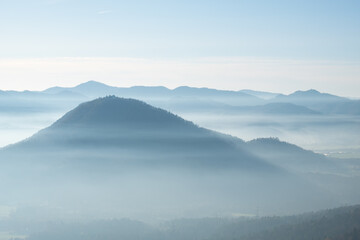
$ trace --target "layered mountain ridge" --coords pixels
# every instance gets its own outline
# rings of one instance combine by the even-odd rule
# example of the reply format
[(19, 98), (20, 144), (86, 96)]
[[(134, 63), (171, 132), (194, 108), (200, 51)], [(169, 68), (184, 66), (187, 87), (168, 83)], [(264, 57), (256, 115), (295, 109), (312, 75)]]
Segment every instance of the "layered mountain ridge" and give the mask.
[[(86, 157), (90, 151), (101, 153), (110, 149), (114, 151), (130, 151), (131, 157), (136, 159), (151, 158), (155, 162), (168, 163), (167, 158), (172, 155), (173, 162), (182, 165), (202, 164), (205, 169), (207, 164), (219, 167), (228, 165), (233, 167), (261, 169), (275, 170), (276, 168), (254, 156), (244, 148), (241, 140), (202, 128), (171, 113), (134, 99), (127, 99), (109, 96), (81, 104), (58, 120), (49, 127), (42, 130), (33, 136), (17, 144), (10, 145), (4, 149), (8, 151), (18, 151), (18, 149), (35, 151), (36, 155), (47, 153), (47, 149), (64, 149), (71, 148), (80, 151), (87, 150), (83, 153)], [(122, 156), (114, 154), (109, 158), (118, 159), (121, 163)], [(137, 153), (147, 153), (147, 156), (139, 157)]]
[[(10, 194), (3, 197), (7, 199), (22, 199), (23, 204), (27, 204), (29, 198), (38, 203), (44, 201), (54, 204), (85, 202), (88, 208), (93, 209), (99, 201), (106, 205), (106, 211), (122, 211), (131, 216), (140, 209), (144, 213), (154, 211), (169, 214), (178, 213), (182, 211), (194, 211), (201, 215), (215, 212), (238, 211), (254, 207), (255, 199), (268, 199), (261, 202), (261, 207), (269, 212), (287, 212), (293, 210), (300, 211), (314, 209), (320, 206), (334, 206), (338, 200), (333, 198), (331, 194), (306, 181), (296, 174), (252, 152), (247, 143), (239, 139), (199, 127), (194, 124), (166, 111), (137, 100), (109, 96), (81, 104), (54, 123), (26, 140), (0, 150), (1, 167), (0, 175), (3, 180), (0, 184), (3, 189), (15, 182)], [(65, 189), (73, 194), (69, 195), (60, 194)], [(286, 202), (289, 206), (279, 211)], [(155, 195), (149, 195), (149, 191), (156, 191)], [(159, 211), (165, 207), (167, 211)], [(255, 150), (261, 151), (262, 147)]]

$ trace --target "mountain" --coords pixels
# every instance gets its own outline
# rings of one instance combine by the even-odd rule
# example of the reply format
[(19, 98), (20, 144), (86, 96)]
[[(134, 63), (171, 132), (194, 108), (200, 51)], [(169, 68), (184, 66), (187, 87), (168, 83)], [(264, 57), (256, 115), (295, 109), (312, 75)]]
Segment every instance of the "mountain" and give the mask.
[[(211, 129), (227, 132), (248, 139), (272, 136), (289, 139), (293, 143), (315, 149), (325, 149), (329, 152), (333, 152), (337, 149), (346, 149), (353, 148), (355, 152), (359, 142), (355, 131), (359, 125), (360, 100), (351, 100), (327, 94), (320, 93), (316, 90), (306, 91), (299, 91), (288, 96), (279, 96), (266, 100), (252, 96), (243, 92), (218, 90), (205, 88), (180, 87), (173, 90), (160, 86), (156, 87), (136, 86), (128, 88), (120, 88), (93, 81), (89, 81), (74, 87), (65, 88), (56, 87), (40, 92), (20, 92), (6, 91), (0, 92), (0, 114), (4, 127), (0, 129), (0, 144), (2, 145), (14, 142), (45, 127), (50, 123), (82, 102), (109, 95), (115, 95), (119, 97), (135, 98), (146, 102), (154, 106), (165, 109)], [(30, 119), (24, 122), (24, 117)], [(11, 132), (12, 137), (6, 137)], [(17, 131), (14, 135), (13, 129)], [(4, 119), (12, 119), (8, 121)]]
[(312, 89), (305, 91), (300, 91), (300, 90), (288, 95), (280, 95), (276, 97), (276, 100), (284, 99), (287, 101), (291, 101), (318, 102), (329, 102), (344, 101), (348, 101), (349, 99), (325, 93), (320, 93), (319, 91)]
[(106, 95), (108, 95), (114, 93), (117, 89), (116, 87), (112, 87), (102, 83), (94, 81), (89, 81), (78, 85), (74, 87), (54, 87), (47, 89), (43, 91), (45, 93), (54, 94), (58, 93), (62, 91), (70, 91), (88, 96), (88, 97), (92, 97), (105, 94)]
[(293, 104), (289, 103), (270, 103), (262, 105), (248, 106), (234, 106), (229, 104), (208, 100), (191, 99), (184, 98), (180, 99), (159, 102), (158, 100), (157, 105), (161, 107), (169, 110), (173, 112), (177, 112), (181, 114), (187, 113), (206, 114), (212, 114), (216, 113), (219, 114), (244, 115), (287, 115), (291, 116), (296, 115), (320, 115), (321, 113), (317, 111), (312, 110), (306, 107)]
[[(134, 99), (119, 98), (114, 96), (109, 96), (84, 103), (67, 113), (49, 127), (41, 131), (30, 138), (6, 148), (8, 151), (14, 149), (41, 149), (42, 153), (45, 145), (48, 149), (73, 147), (86, 148), (96, 145), (97, 150), (112, 148), (118, 150), (123, 148), (141, 150), (148, 149), (159, 158), (158, 154), (162, 155), (164, 151), (169, 149), (184, 163), (186, 158), (183, 154), (196, 152), (201, 154), (205, 164), (216, 163), (217, 168), (229, 164), (233, 167), (239, 164), (247, 168), (271, 170), (271, 166), (260, 160), (263, 156), (256, 158), (253, 153), (262, 152), (266, 155), (276, 150), (280, 154), (293, 154), (305, 158), (309, 161), (323, 160), (324, 156), (314, 154), (308, 150), (306, 156), (300, 155), (307, 151), (300, 151), (297, 146), (269, 139), (256, 140), (246, 143), (241, 140), (202, 128), (169, 112)], [(259, 149), (253, 151), (255, 146)], [(257, 151), (261, 149), (267, 151)], [(287, 106), (287, 104), (279, 104)]]
[(314, 115), (321, 114), (318, 112), (310, 109), (306, 107), (293, 104), (289, 103), (267, 103), (269, 104), (255, 106), (245, 107), (238, 107), (237, 109), (239, 113), (246, 114), (263, 114), (282, 115)]
[(321, 110), (325, 113), (332, 114), (353, 115), (357, 116), (360, 115), (360, 100), (353, 100), (349, 101), (341, 101), (329, 104), (327, 104), (324, 106), (323, 106)]
[[(56, 93), (60, 91), (67, 90), (75, 92), (90, 97), (102, 97), (106, 95), (115, 95), (121, 97), (127, 97), (145, 100), (163, 99), (167, 101), (170, 97), (173, 100), (185, 98), (195, 100), (206, 100), (219, 101), (225, 103), (231, 103), (237, 105), (252, 104), (262, 103), (261, 99), (252, 95), (240, 92), (220, 90), (207, 88), (197, 88), (185, 86), (178, 87), (173, 90), (160, 86), (135, 86), (127, 88), (121, 87), (112, 87), (96, 81), (89, 81), (71, 88), (64, 88), (56, 87), (45, 90), (46, 93)], [(246, 101), (246, 104), (243, 102)]]
[(171, 92), (176, 96), (198, 99), (206, 99), (220, 102), (225, 103), (232, 105), (256, 105), (262, 103), (262, 99), (259, 98), (252, 95), (240, 92), (234, 91), (219, 90), (207, 88), (197, 88), (185, 86), (180, 87), (176, 88)]
[(277, 93), (268, 92), (260, 91), (256, 91), (248, 89), (244, 89), (239, 91), (240, 92), (255, 96), (259, 98), (261, 98), (267, 100), (271, 99), (281, 94)]
[(334, 194), (333, 198), (340, 199), (342, 202), (350, 204), (358, 203), (360, 196), (360, 186), (356, 183), (360, 181), (360, 176), (356, 173), (353, 172), (353, 168), (345, 165), (342, 160), (327, 157), (301, 148), (295, 145), (281, 141), (276, 138), (259, 138), (247, 142), (247, 149), (262, 159), (263, 159), (276, 166), (280, 166), (289, 171), (299, 175), (314, 185), (318, 186), (331, 192)]
[(123, 87), (115, 87), (107, 85), (103, 83), (91, 80), (87, 82), (80, 84), (74, 87), (54, 87), (47, 89), (42, 92), (47, 93), (52, 93), (50, 94), (58, 93), (65, 90), (75, 92), (92, 98), (101, 97), (108, 95), (118, 95), (124, 97), (130, 97), (132, 94), (133, 96), (131, 97), (140, 96), (143, 94), (155, 97), (157, 94), (165, 95), (172, 90), (162, 87), (155, 87), (151, 86), (147, 87), (143, 86), (135, 86), (127, 88)]
[[(115, 87), (94, 81), (89, 81), (73, 87), (53, 87), (40, 92), (24, 91), (26, 92), (4, 91), (0, 92), (0, 97), (3, 101), (3, 107), (0, 103), (0, 110), (7, 111), (14, 111), (33, 110), (46, 112), (50, 109), (57, 109), (61, 111), (67, 111), (81, 102), (99, 97), (103, 97), (109, 95), (115, 95), (119, 97), (134, 98), (144, 101), (156, 106), (180, 113), (187, 112), (214, 112), (223, 111), (224, 113), (257, 114), (289, 114), (293, 115), (322, 113), (329, 114), (358, 115), (360, 107), (360, 101), (345, 98), (312, 90), (304, 91), (297, 91), (291, 94), (287, 95), (250, 90), (230, 91), (205, 88), (198, 88), (183, 86), (176, 88), (172, 90), (161, 86), (135, 86), (127, 88), (123, 87)], [(28, 105), (37, 106), (36, 109)]]
[[(330, 197), (328, 193), (312, 185), (295, 175), (257, 156), (247, 149), (246, 143), (239, 139), (202, 128), (175, 115), (137, 100), (109, 96), (81, 104), (54, 123), (26, 140), (0, 150), (1, 168), (0, 173), (1, 181), (0, 186), (11, 193), (3, 196), (0, 201), (16, 201), (22, 204), (38, 204), (45, 202), (68, 209), (78, 208), (108, 217), (122, 213), (126, 216), (154, 216), (154, 212), (163, 216), (173, 216), (185, 211), (196, 216), (255, 209), (257, 205), (269, 213), (279, 212), (283, 213), (314, 209), (320, 206), (333, 206), (337, 200)], [(65, 191), (72, 194), (61, 194)], [(101, 202), (101, 207), (95, 207)], [(288, 207), (281, 207), (286, 203)]]
[[(325, 93), (321, 93), (313, 89), (305, 91), (297, 91), (288, 95), (250, 90), (230, 91), (205, 88), (198, 88), (183, 86), (171, 90), (164, 87), (152, 87), (138, 86), (127, 88), (114, 87), (95, 81), (89, 81), (71, 88), (66, 88), (56, 87), (48, 89), (42, 92), (51, 94), (58, 93), (62, 91), (70, 91), (91, 98), (102, 97), (108, 95), (115, 95), (121, 97), (125, 97), (134, 98), (149, 102), (155, 105), (180, 112), (185, 111), (196, 111), (218, 111), (221, 104), (223, 105), (226, 112), (237, 112), (231, 107), (249, 107), (248, 109), (244, 108), (237, 109), (241, 114), (248, 112), (253, 113), (276, 114), (311, 114), (317, 113), (330, 114), (359, 115), (360, 104), (360, 100), (354, 100)], [(297, 106), (290, 107), (290, 103)], [(188, 106), (193, 104), (193, 107)]]
[[(63, 152), (74, 148), (78, 151), (85, 150), (82, 157), (92, 158), (91, 154), (92, 148), (97, 152), (113, 151), (117, 153), (107, 158), (116, 160), (121, 166), (123, 160), (120, 156), (125, 150), (134, 160), (126, 164), (145, 163), (149, 165), (172, 165), (191, 168), (198, 167), (211, 169), (234, 168), (241, 170), (251, 170), (269, 172), (280, 172), (276, 168), (254, 156), (246, 150), (241, 148), (242, 141), (234, 138), (199, 127), (194, 124), (164, 110), (156, 108), (137, 100), (120, 98), (113, 96), (109, 96), (84, 103), (66, 114), (49, 127), (42, 130), (33, 136), (17, 144), (9, 146), (5, 150), (24, 153), (24, 149), (28, 149), (39, 158), (43, 155), (51, 154), (55, 151)], [(171, 161), (167, 158), (172, 154)]]
[(270, 100), (273, 102), (281, 102), (292, 103), (298, 105), (307, 107), (315, 111), (321, 112), (325, 114), (336, 114), (355, 115), (359, 115), (360, 104), (360, 100), (351, 100), (347, 98), (337, 96), (325, 93), (321, 93), (315, 90), (311, 89), (306, 91), (297, 91), (291, 94), (287, 95), (280, 95)]
[(311, 151), (303, 149), (295, 145), (285, 142), (281, 141), (277, 138), (259, 138), (246, 142), (247, 146), (249, 150), (255, 154), (263, 159), (265, 159), (275, 165), (281, 166), (289, 170), (300, 173), (306, 173), (310, 172), (314, 173), (318, 172), (337, 173), (337, 174), (345, 170), (332, 159), (328, 158), (321, 154), (317, 154)]

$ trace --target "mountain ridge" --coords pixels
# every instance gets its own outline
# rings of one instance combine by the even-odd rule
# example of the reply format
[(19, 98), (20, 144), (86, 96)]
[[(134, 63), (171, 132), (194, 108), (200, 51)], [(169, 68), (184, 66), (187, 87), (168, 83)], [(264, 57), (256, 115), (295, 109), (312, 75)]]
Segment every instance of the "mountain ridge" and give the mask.
[[(115, 95), (120, 97), (140, 99), (156, 106), (181, 113), (184, 111), (202, 111), (203, 108), (207, 111), (217, 112), (221, 104), (226, 105), (224, 110), (231, 110), (232, 112), (245, 114), (254, 112), (268, 114), (295, 114), (299, 115), (314, 114), (314, 112), (331, 115), (360, 115), (360, 100), (354, 100), (325, 93), (312, 89), (304, 91), (296, 91), (288, 95), (266, 92), (250, 90), (241, 90), (237, 91), (213, 89), (204, 87), (202, 88), (185, 86), (181, 86), (171, 89), (161, 86), (143, 86), (121, 87), (110, 86), (103, 83), (92, 80), (77, 85), (73, 87), (52, 87), (39, 92), (26, 91), (22, 92), (4, 91), (0, 92), (0, 96), (3, 100), (3, 106), (0, 106), (5, 111), (12, 109), (32, 109), (38, 111), (39, 108), (30, 107), (30, 103), (37, 104), (42, 107), (47, 111), (52, 108), (60, 108), (67, 111), (81, 102), (108, 95)], [(279, 105), (276, 109), (270, 105), (284, 103), (298, 105), (296, 106), (283, 106), (283, 111)], [(255, 107), (249, 112), (247, 108), (239, 108), (235, 111), (230, 109), (234, 107)], [(304, 107), (310, 109), (305, 111)]]
[[(53, 124), (24, 141), (9, 146), (0, 150), (0, 175), (3, 180), (0, 184), (4, 189), (12, 182), (17, 182), (12, 188), (12, 194), (5, 196), (6, 199), (21, 199), (25, 202), (30, 198), (45, 200), (50, 198), (61, 199), (61, 189), (71, 189), (81, 203), (85, 198), (93, 209), (97, 203), (96, 198), (123, 211), (136, 211), (139, 207), (135, 202), (142, 202), (142, 213), (165, 207), (177, 212), (186, 209), (190, 211), (231, 211), (239, 207), (253, 207), (254, 199), (268, 199), (261, 204), (270, 211), (286, 203), (292, 206), (283, 211), (289, 211), (293, 208), (304, 210), (313, 209), (323, 205), (332, 206), (339, 199), (334, 199), (330, 193), (306, 181), (301, 177), (256, 155), (247, 149), (247, 144), (240, 139), (202, 128), (162, 109), (153, 107), (141, 101), (108, 96), (82, 104)], [(163, 199), (150, 195), (147, 189), (151, 189), (162, 195)], [(74, 195), (68, 195), (64, 201), (73, 202)], [(119, 205), (124, 200), (130, 209)], [(146, 188), (131, 188), (140, 184)], [(150, 201), (156, 201), (159, 205), (152, 205)], [(205, 202), (206, 206), (199, 206), (199, 202)], [(184, 199), (184, 194), (193, 197)], [(305, 189), (302, 193), (296, 189)]]
[[(163, 157), (162, 151), (173, 151), (174, 155), (178, 154), (179, 163), (189, 155), (189, 159), (193, 159), (195, 164), (214, 164), (219, 167), (230, 165), (256, 169), (258, 164), (260, 169), (278, 169), (255, 157), (250, 153), (236, 146), (241, 140), (234, 142), (234, 138), (206, 129), (199, 127), (193, 123), (162, 109), (154, 107), (139, 100), (120, 98), (113, 96), (101, 98), (81, 104), (58, 120), (47, 128), (41, 130), (29, 138), (16, 144), (8, 145), (4, 150), (35, 149), (42, 155), (42, 149), (51, 149), (50, 153), (56, 149), (75, 147), (104, 151), (108, 149), (133, 149), (130, 151), (151, 152), (160, 159), (166, 158), (166, 153)], [(191, 166), (191, 161), (186, 161)]]

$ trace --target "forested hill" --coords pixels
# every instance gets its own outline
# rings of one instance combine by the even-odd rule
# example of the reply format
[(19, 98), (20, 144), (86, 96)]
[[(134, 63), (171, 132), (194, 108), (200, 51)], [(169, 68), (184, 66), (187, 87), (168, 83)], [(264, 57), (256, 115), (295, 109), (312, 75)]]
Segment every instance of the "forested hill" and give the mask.
[[(186, 161), (192, 165), (201, 160), (204, 166), (214, 164), (218, 167), (228, 164), (246, 169), (251, 168), (273, 171), (277, 170), (266, 162), (254, 156), (249, 152), (236, 146), (233, 138), (202, 128), (171, 113), (162, 109), (154, 107), (141, 101), (133, 99), (120, 98), (113, 96), (108, 96), (83, 103), (66, 114), (49, 127), (42, 130), (28, 139), (8, 147), (2, 152), (14, 158), (20, 154), (19, 158), (30, 158), (35, 155), (37, 159), (46, 159), (42, 155), (46, 153), (51, 155), (52, 162), (62, 157), (61, 161), (65, 158), (58, 153), (75, 151), (80, 152), (82, 159), (85, 155), (88, 159), (93, 156), (92, 152), (102, 153), (102, 160), (106, 156), (120, 163), (124, 158), (124, 151), (131, 152), (131, 158), (143, 159), (151, 157), (155, 161), (148, 161), (149, 163), (163, 159), (165, 164), (170, 162), (169, 155), (174, 162), (184, 165)], [(54, 148), (59, 152), (54, 156)], [(238, 138), (235, 142), (242, 142)], [(35, 162), (33, 159), (27, 162)]]
[[(360, 205), (344, 207), (292, 216), (276, 217), (262, 217), (218, 218), (184, 219), (180, 219), (174, 220), (161, 224), (161, 227), (151, 226), (144, 223), (127, 219), (121, 219), (89, 221), (85, 223), (77, 222), (30, 222), (28, 223), (22, 222), (18, 227), (15, 219), (9, 222), (4, 221), (0, 221), (0, 226), (10, 227), (15, 232), (29, 235), (24, 239), (29, 240), (46, 240), (50, 239), (85, 240), (105, 239), (110, 240), (120, 239), (129, 240), (201, 240), (288, 240), (360, 240)], [(26, 232), (24, 226), (28, 229), (35, 228), (35, 232)]]
[[(301, 215), (285, 217), (268, 217), (257, 219), (250, 221), (240, 221), (226, 226), (218, 233), (211, 237), (211, 239), (219, 239), (228, 240), (232, 239), (247, 240), (251, 240), (255, 239), (260, 240), (307, 240), (311, 239), (316, 240), (356, 240), (360, 239), (360, 205), (338, 208), (313, 213), (309, 213)], [(248, 229), (249, 227), (255, 230), (243, 235), (240, 230)]]

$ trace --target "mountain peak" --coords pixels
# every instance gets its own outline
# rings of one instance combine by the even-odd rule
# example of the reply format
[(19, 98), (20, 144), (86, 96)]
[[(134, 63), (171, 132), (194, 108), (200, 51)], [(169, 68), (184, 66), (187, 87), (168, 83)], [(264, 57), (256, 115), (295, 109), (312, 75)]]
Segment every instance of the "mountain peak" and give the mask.
[(310, 96), (314, 96), (322, 94), (318, 91), (314, 89), (310, 89), (305, 91), (300, 90), (295, 92), (289, 95), (295, 95)]
[(305, 91), (297, 91), (289, 95), (288, 96), (288, 97), (295, 98), (303, 98), (301, 99), (306, 100), (315, 101), (313, 100), (322, 101), (347, 101), (348, 99), (341, 97), (336, 96), (331, 94), (326, 93), (322, 93), (316, 90), (312, 89)]
[(100, 87), (98, 86), (105, 87), (109, 87), (109, 86), (103, 83), (92, 80), (85, 82), (80, 84), (75, 87), (75, 88), (84, 87)]
[(152, 106), (138, 100), (127, 98), (121, 98), (114, 96), (107, 96), (105, 97), (99, 98), (89, 102), (85, 102), (66, 114), (52, 125), (52, 127), (67, 126), (93, 126), (95, 125), (101, 127), (120, 127), (127, 128), (132, 127), (141, 128), (145, 127), (150, 129), (153, 128), (157, 129), (157, 128), (189, 126), (195, 126), (195, 125), (169, 112)]

